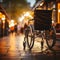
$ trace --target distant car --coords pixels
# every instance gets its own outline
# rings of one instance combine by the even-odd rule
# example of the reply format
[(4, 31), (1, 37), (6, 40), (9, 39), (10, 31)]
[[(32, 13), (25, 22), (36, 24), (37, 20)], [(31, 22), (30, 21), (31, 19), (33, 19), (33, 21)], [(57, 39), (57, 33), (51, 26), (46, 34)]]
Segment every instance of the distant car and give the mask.
[(56, 37), (59, 38), (60, 38), (60, 24), (57, 24), (56, 27)]

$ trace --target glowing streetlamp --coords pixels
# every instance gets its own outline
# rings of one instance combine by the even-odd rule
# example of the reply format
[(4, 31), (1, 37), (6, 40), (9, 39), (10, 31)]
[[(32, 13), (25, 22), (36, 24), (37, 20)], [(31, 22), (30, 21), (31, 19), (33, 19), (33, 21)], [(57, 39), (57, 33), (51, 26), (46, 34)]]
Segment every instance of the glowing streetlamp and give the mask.
[(58, 11), (60, 14), (60, 9)]
[(44, 2), (43, 0), (40, 4), (41, 7), (44, 3)]
[(14, 20), (11, 20), (9, 24), (9, 28), (10, 27), (14, 26)]
[(30, 14), (31, 13), (27, 12), (23, 15), (25, 16), (29, 16)]
[(23, 21), (25, 17), (23, 16), (21, 17), (19, 17), (19, 21), (22, 22)]
[(2, 15), (2, 20), (5, 20), (5, 15)]
[(24, 16), (29, 17), (31, 18), (29, 19), (33, 19), (33, 18), (30, 13), (31, 12), (26, 12)]
[(5, 15), (2, 15), (2, 20), (4, 24), (5, 22)]
[(31, 12), (27, 11), (29, 12), (24, 12), (24, 14), (20, 17), (18, 18), (19, 22), (21, 25), (21, 26), (25, 26), (24, 25), (26, 22), (27, 24), (29, 19), (33, 19)]

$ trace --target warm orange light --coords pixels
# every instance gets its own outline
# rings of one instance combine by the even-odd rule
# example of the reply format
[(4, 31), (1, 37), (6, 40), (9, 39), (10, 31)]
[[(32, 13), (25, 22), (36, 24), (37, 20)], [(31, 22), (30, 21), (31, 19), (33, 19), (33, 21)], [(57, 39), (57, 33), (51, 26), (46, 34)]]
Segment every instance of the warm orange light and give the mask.
[(0, 18), (3, 20), (5, 20), (5, 15), (0, 12)]
[(60, 23), (60, 3), (58, 3), (58, 23)]
[(11, 20), (9, 23), (9, 27), (11, 27), (15, 25), (14, 22), (14, 20)]
[(27, 12), (23, 15), (25, 16), (29, 16), (30, 14), (31, 13)]
[(2, 15), (2, 19), (4, 22), (5, 18), (5, 15)]
[(0, 19), (2, 17), (2, 13), (0, 11)]
[(60, 14), (60, 9), (58, 11)]

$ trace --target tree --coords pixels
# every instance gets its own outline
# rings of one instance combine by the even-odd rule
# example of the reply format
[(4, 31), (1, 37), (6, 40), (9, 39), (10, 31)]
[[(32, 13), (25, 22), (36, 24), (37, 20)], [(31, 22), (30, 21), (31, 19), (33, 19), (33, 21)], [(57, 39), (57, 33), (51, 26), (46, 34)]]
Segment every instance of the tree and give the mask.
[(21, 17), (21, 14), (25, 11), (29, 10), (30, 7), (29, 6), (26, 0), (4, 0), (4, 5), (5, 3), (6, 10), (11, 17), (11, 18), (16, 20), (20, 15)]

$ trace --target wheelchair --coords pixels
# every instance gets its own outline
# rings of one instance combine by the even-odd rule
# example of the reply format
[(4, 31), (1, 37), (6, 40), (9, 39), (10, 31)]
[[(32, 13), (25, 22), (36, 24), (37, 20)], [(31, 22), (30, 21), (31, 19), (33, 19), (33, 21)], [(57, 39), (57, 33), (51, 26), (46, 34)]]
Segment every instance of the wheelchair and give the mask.
[[(52, 17), (50, 16), (52, 14), (50, 10), (42, 10), (40, 11), (38, 10), (37, 12), (35, 11), (35, 16), (34, 16), (34, 19), (29, 20), (29, 26), (25, 29), (25, 37), (24, 37), (24, 41), (26, 41), (26, 43), (29, 50), (31, 50), (33, 48), (35, 40), (37, 37), (40, 37), (42, 40), (41, 40), (41, 44), (43, 46), (44, 39), (46, 41), (46, 44), (47, 44), (48, 48), (53, 48), (54, 45), (55, 45), (56, 42), (56, 32), (54, 26), (52, 26), (52, 20), (51, 20)], [(49, 15), (47, 19), (47, 15)], [(39, 12), (41, 15), (39, 15)], [(30, 23), (33, 22), (33, 24)], [(45, 14), (47, 14), (45, 15)], [(42, 16), (44, 16), (42, 17)], [(47, 21), (47, 20), (49, 20)], [(45, 16), (45, 17), (44, 17)]]

